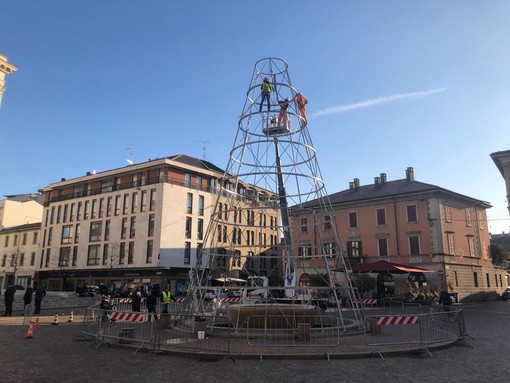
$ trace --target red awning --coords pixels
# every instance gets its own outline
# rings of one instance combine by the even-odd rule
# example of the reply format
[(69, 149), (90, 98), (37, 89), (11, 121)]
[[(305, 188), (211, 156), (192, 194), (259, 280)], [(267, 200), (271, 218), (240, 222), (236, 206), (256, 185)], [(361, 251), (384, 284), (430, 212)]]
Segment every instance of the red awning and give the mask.
[(430, 273), (435, 271), (417, 267), (409, 266), (401, 264), (389, 262), (381, 260), (376, 262), (368, 263), (356, 264), (351, 267), (352, 271), (358, 273), (380, 273), (384, 272), (395, 273)]

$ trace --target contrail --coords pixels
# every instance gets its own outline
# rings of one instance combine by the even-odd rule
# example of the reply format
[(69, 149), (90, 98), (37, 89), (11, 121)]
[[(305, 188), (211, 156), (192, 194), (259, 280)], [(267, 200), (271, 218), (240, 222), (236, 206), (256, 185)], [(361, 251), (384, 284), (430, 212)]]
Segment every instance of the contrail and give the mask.
[(399, 101), (410, 101), (419, 99), (438, 93), (446, 91), (446, 88), (438, 88), (434, 89), (409, 93), (405, 93), (379, 97), (355, 103), (326, 108), (311, 114), (311, 117), (321, 116), (340, 113), (358, 109), (366, 108), (387, 103)]

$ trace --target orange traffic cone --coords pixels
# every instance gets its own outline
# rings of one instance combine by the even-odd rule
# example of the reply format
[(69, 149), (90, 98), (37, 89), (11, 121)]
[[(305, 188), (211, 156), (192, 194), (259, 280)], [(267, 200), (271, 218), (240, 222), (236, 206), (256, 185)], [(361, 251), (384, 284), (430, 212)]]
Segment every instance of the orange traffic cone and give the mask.
[(74, 318), (74, 314), (72, 310), (70, 313), (70, 315), (68, 321), (69, 322), (73, 322)]
[(39, 317), (36, 317), (35, 324), (34, 322), (34, 326), (36, 329), (40, 329), (40, 324)]
[(33, 326), (31, 323), (28, 328), (28, 329), (27, 333), (26, 338), (33, 338)]
[(59, 325), (59, 323), (58, 314), (55, 314), (54, 320), (52, 324), (53, 325)]

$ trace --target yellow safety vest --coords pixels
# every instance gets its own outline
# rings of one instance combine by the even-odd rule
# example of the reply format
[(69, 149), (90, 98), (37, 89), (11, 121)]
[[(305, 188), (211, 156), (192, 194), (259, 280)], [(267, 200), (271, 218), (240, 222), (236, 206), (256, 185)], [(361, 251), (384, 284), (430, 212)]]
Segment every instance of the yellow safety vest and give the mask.
[(162, 293), (163, 301), (164, 304), (170, 303), (171, 297), (171, 296), (170, 292), (163, 291)]

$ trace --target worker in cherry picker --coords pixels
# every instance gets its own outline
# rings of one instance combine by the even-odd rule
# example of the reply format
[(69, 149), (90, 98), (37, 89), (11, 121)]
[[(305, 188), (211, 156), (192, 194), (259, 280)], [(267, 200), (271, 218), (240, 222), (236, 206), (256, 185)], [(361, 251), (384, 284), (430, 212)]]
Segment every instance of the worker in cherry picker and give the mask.
[(262, 111), (263, 104), (265, 99), (267, 102), (267, 109), (269, 112), (270, 108), (270, 94), (272, 89), (268, 78), (266, 77), (265, 77), (261, 86), (261, 100), (259, 108), (259, 112)]
[(290, 104), (290, 98), (286, 97), (283, 101), (279, 101), (280, 109), (280, 110), (277, 122), (279, 126), (280, 125), (286, 126), (287, 124), (287, 110)]

